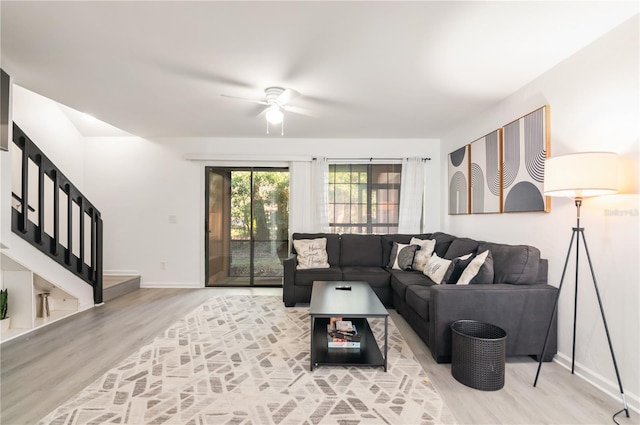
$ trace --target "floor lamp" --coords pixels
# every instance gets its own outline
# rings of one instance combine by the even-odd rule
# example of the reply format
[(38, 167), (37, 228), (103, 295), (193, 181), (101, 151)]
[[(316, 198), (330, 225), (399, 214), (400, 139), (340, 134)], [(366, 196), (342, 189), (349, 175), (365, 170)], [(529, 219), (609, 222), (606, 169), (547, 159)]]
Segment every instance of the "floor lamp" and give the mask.
[(533, 386), (536, 386), (546, 350), (553, 321), (557, 313), (557, 307), (572, 249), (575, 240), (575, 284), (573, 330), (572, 360), (571, 373), (574, 373), (579, 270), (580, 248), (580, 241), (582, 240), (587, 258), (607, 338), (624, 407), (619, 413), (624, 410), (628, 418), (629, 412), (609, 332), (601, 299), (584, 233), (584, 227), (580, 227), (580, 209), (583, 198), (617, 193), (618, 179), (617, 167), (618, 159), (616, 153), (602, 152), (587, 152), (548, 158), (545, 163), (544, 192), (546, 196), (556, 196), (573, 198), (576, 206), (576, 226), (572, 228), (572, 234), (554, 306), (540, 357), (535, 380)]

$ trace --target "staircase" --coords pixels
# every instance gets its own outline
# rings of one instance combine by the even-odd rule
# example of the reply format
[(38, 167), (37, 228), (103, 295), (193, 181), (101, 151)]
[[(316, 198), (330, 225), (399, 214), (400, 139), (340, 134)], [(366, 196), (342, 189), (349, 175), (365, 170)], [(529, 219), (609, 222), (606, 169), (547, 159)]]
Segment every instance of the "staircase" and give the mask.
[(101, 304), (103, 300), (102, 249), (102, 219), (99, 211), (17, 125), (13, 122), (13, 142), (19, 166), (16, 174), (20, 176), (12, 188), (11, 231), (92, 287), (94, 304)]
[[(11, 230), (9, 235), (4, 233), (0, 250), (0, 287), (9, 291), (9, 318), (3, 321), (0, 334), (0, 344), (46, 326), (56, 326), (75, 314), (138, 289), (140, 285), (140, 276), (103, 276), (103, 225), (100, 212), (30, 138), (13, 122), (13, 134), (9, 152), (2, 152), (0, 168), (3, 183), (0, 187), (3, 203), (1, 222), (3, 230)], [(4, 214), (5, 204), (8, 211)]]
[(107, 302), (121, 296), (136, 290), (140, 288), (140, 276), (136, 275), (103, 275), (103, 301)]

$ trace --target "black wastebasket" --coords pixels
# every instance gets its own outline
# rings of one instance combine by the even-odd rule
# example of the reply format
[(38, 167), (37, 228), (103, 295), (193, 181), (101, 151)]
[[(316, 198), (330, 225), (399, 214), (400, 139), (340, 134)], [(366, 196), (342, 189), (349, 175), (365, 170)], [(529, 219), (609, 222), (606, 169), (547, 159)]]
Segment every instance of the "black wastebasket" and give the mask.
[(459, 320), (451, 324), (452, 336), (452, 357), (451, 368), (452, 374), (456, 380), (470, 387), (487, 391), (499, 390), (504, 386), (505, 366), (506, 338), (507, 334), (504, 330), (494, 325), (471, 320)]

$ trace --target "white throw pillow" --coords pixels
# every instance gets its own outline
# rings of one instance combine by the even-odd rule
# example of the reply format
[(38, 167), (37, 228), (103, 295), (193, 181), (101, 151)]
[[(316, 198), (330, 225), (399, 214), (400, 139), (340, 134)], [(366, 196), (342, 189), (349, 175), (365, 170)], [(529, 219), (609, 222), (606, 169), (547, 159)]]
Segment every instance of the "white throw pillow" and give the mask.
[(415, 270), (419, 271), (423, 271), (428, 261), (431, 257), (434, 251), (436, 242), (434, 239), (430, 239), (424, 240), (413, 237), (410, 242), (411, 245), (419, 245), (420, 248), (415, 254), (412, 267)]
[[(456, 284), (461, 285), (466, 285), (472, 282), (479, 273), (483, 267), (491, 268), (489, 275), (493, 276), (493, 263), (491, 254), (489, 250), (485, 250), (485, 251), (475, 256), (467, 266), (462, 273)], [(487, 270), (483, 275), (483, 277), (487, 277)], [(493, 283), (491, 282), (479, 282), (482, 283)]]
[(447, 283), (446, 281), (454, 266), (454, 260), (464, 260), (470, 258), (473, 254), (467, 254), (456, 258), (452, 260), (441, 258), (434, 252), (424, 269), (423, 274), (429, 277), (434, 283), (438, 284)]
[(293, 243), (297, 256), (298, 263), (296, 269), (329, 268), (328, 257), (326, 249), (327, 239), (325, 238), (318, 238), (316, 239), (302, 239), (294, 240)]
[(423, 271), (423, 274), (430, 278), (433, 282), (437, 284), (441, 284), (448, 269), (452, 261), (447, 259), (440, 258), (437, 254), (433, 253), (433, 255), (429, 259)]

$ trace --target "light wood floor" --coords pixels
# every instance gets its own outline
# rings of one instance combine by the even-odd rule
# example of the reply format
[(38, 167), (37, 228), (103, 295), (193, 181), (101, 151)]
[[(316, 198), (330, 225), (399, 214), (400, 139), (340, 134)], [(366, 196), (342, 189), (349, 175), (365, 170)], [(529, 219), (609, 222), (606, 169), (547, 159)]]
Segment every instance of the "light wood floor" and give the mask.
[[(208, 298), (215, 295), (242, 294), (281, 295), (281, 289), (267, 288), (246, 289), (230, 288), (209, 288), (205, 289), (141, 289), (65, 320), (61, 323), (32, 333), (1, 345), (0, 403), (0, 423), (4, 425), (32, 424), (88, 385), (119, 362)], [(392, 309), (391, 317), (460, 424), (611, 424), (611, 415), (621, 409), (621, 404), (554, 363), (544, 363), (537, 388), (531, 387), (538, 363), (528, 358), (508, 359), (504, 389), (493, 392), (485, 392), (472, 389), (460, 384), (451, 376), (449, 364), (435, 364), (427, 348), (400, 316)], [(639, 424), (638, 415), (631, 411), (631, 419), (622, 414), (617, 417), (619, 424)]]

